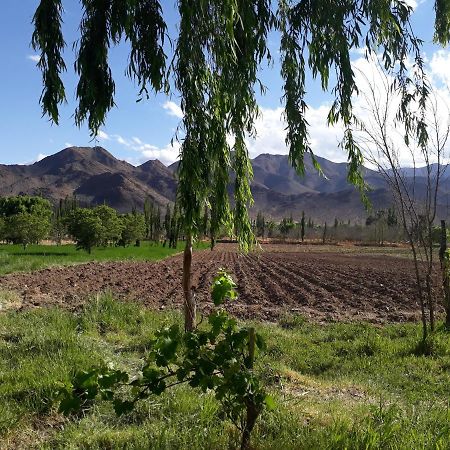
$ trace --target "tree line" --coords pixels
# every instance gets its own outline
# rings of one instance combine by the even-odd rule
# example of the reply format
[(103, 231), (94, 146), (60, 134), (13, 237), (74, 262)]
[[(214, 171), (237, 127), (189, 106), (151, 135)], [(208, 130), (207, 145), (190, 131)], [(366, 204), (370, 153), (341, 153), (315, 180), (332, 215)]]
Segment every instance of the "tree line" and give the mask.
[(280, 238), (285, 239), (289, 238), (298, 240), (302, 242), (306, 239), (321, 240), (325, 243), (331, 240), (342, 240), (375, 242), (382, 245), (386, 241), (396, 241), (404, 238), (397, 216), (397, 211), (392, 207), (377, 210), (371, 212), (366, 219), (361, 222), (353, 222), (349, 219), (343, 220), (336, 217), (331, 223), (323, 222), (317, 222), (311, 217), (307, 217), (303, 210), (299, 220), (295, 220), (292, 214), (283, 218), (278, 221), (266, 217), (262, 211), (257, 212), (256, 219), (252, 220), (252, 227), (255, 235), (260, 238)]
[(89, 208), (81, 206), (76, 197), (61, 199), (58, 205), (54, 206), (46, 199), (36, 196), (13, 196), (0, 198), (0, 241), (22, 245), (25, 249), (28, 245), (38, 243), (45, 239), (50, 239), (59, 245), (66, 239), (74, 240), (78, 248), (90, 252), (95, 247), (140, 245), (141, 240), (150, 240), (175, 249), (180, 238), (181, 224), (179, 210), (176, 204), (172, 207), (169, 203), (163, 216), (159, 205), (155, 206), (149, 198), (145, 200), (143, 213), (139, 212), (134, 208), (130, 213), (120, 214), (114, 209), (106, 205), (101, 205)]

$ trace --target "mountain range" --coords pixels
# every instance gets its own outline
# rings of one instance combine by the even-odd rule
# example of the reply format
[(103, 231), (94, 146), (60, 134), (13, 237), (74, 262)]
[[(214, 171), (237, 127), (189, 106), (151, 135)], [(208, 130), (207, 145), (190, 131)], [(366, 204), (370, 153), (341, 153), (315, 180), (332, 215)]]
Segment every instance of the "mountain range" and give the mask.
[[(107, 204), (122, 212), (129, 211), (133, 208), (142, 209), (146, 196), (162, 208), (174, 201), (176, 193), (176, 162), (168, 167), (157, 160), (151, 160), (136, 167), (125, 161), (119, 160), (102, 147), (70, 147), (30, 165), (0, 165), (0, 196), (27, 194), (32, 195), (41, 195), (56, 203), (59, 199), (76, 195), (79, 200), (87, 204)], [(348, 220), (363, 220), (368, 214), (362, 204), (360, 194), (347, 180), (347, 164), (334, 162), (318, 157), (324, 176), (317, 173), (309, 157), (305, 157), (305, 176), (299, 176), (291, 166), (286, 155), (261, 154), (252, 160), (254, 179), (251, 186), (255, 202), (250, 212), (254, 217), (259, 210), (275, 220), (292, 214), (297, 221), (302, 212), (317, 221)], [(364, 168), (364, 176), (371, 189), (369, 196), (374, 209), (386, 208), (392, 204), (392, 199), (383, 176), (374, 171)], [(450, 181), (445, 178), (440, 195), (440, 211), (447, 211), (447, 198), (450, 191)]]

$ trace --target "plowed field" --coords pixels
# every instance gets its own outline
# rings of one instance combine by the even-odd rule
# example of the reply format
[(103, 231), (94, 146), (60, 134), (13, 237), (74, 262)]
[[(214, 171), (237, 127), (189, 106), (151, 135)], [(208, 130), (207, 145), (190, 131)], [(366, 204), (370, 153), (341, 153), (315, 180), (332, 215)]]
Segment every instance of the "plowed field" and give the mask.
[[(340, 320), (364, 320), (376, 323), (416, 320), (419, 316), (419, 306), (416, 300), (414, 281), (411, 261), (404, 258), (324, 252), (284, 252), (267, 247), (265, 251), (241, 255), (230, 245), (220, 245), (214, 252), (206, 251), (195, 253), (193, 260), (193, 290), (202, 311), (209, 309), (209, 290), (211, 281), (218, 268), (222, 267), (232, 272), (239, 286), (240, 297), (230, 309), (239, 317), (272, 320), (287, 312), (296, 312), (317, 321)], [(73, 309), (78, 308), (87, 297), (98, 292), (111, 291), (119, 298), (136, 300), (153, 308), (179, 308), (182, 304), (181, 278), (182, 268), (182, 256), (178, 255), (159, 262), (119, 262), (82, 264), (68, 267), (52, 268), (29, 273), (11, 274), (0, 278), (0, 289), (18, 291), (22, 300), (22, 308), (56, 304)]]

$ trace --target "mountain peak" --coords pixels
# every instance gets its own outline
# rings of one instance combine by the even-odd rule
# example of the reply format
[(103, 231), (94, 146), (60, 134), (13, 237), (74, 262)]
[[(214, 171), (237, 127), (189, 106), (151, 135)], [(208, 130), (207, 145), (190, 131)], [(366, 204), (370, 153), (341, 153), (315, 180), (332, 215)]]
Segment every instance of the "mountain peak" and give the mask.
[(137, 167), (141, 169), (154, 168), (154, 167), (167, 169), (167, 165), (166, 167), (161, 161), (157, 159), (152, 159), (154, 160), (149, 160)]
[(102, 147), (98, 146), (92, 147), (81, 147), (73, 146), (64, 149), (53, 155), (48, 156), (37, 162), (31, 166), (31, 170), (36, 174), (55, 173), (66, 167), (72, 166), (73, 167), (77, 166), (86, 168), (93, 165), (104, 167), (105, 171), (129, 171), (132, 166), (125, 162), (117, 160), (112, 154)]

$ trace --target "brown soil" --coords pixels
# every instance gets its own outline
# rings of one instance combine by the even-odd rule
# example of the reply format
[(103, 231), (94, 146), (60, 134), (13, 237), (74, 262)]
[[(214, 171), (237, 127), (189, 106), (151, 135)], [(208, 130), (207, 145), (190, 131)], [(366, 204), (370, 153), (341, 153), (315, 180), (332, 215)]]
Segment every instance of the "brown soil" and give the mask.
[[(317, 321), (342, 320), (346, 321), (363, 320), (378, 323), (417, 320), (420, 313), (415, 291), (412, 262), (404, 258), (324, 252), (282, 252), (269, 246), (264, 251), (243, 255), (238, 253), (233, 245), (221, 244), (214, 252), (206, 251), (195, 253), (193, 260), (193, 289), (201, 311), (210, 309), (209, 291), (212, 278), (220, 266), (232, 272), (239, 286), (240, 298), (230, 307), (231, 311), (240, 317), (273, 320), (288, 312), (296, 312)], [(118, 298), (135, 300), (153, 308), (180, 308), (183, 300), (181, 287), (182, 255), (177, 256), (157, 262), (122, 262), (90, 263), (66, 267), (46, 269), (30, 273), (12, 274), (0, 278), (0, 289), (17, 291), (23, 300), (22, 309), (54, 304), (76, 310), (91, 294), (111, 290)]]

